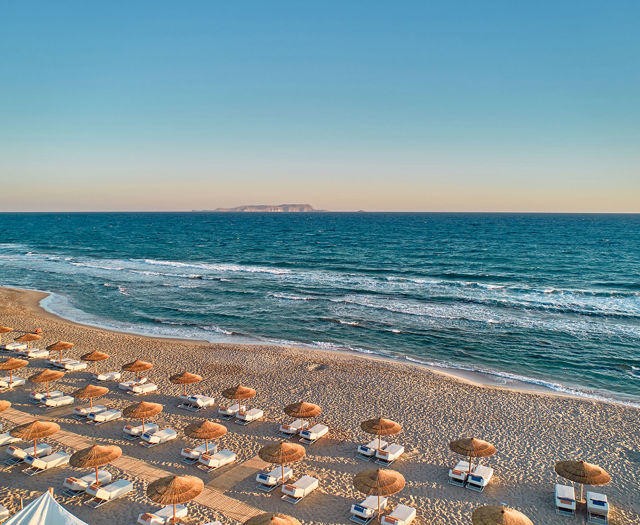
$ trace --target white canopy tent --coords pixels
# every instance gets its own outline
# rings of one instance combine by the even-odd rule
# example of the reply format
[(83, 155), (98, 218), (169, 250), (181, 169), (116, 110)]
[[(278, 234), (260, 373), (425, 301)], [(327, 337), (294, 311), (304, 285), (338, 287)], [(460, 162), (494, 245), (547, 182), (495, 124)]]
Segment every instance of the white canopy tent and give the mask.
[(2, 524), (5, 525), (88, 525), (87, 523), (79, 519), (69, 512), (56, 501), (48, 490)]

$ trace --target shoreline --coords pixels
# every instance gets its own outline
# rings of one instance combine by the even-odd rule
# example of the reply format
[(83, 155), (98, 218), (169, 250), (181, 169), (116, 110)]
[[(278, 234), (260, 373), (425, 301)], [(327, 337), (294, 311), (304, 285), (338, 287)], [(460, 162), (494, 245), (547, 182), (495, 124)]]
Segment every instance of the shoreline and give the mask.
[(118, 334), (134, 335), (160, 341), (170, 341), (203, 345), (227, 345), (264, 346), (293, 349), (304, 352), (318, 352), (322, 354), (332, 354), (347, 355), (363, 359), (378, 360), (417, 367), (459, 381), (481, 387), (502, 389), (517, 392), (531, 393), (548, 396), (557, 396), (606, 403), (620, 404), (640, 409), (640, 402), (630, 399), (622, 399), (610, 398), (600, 394), (581, 391), (579, 387), (566, 386), (551, 380), (524, 377), (506, 372), (476, 370), (460, 367), (425, 363), (416, 358), (399, 354), (395, 356), (373, 351), (369, 353), (346, 348), (323, 348), (309, 344), (280, 344), (270, 340), (224, 341), (210, 341), (201, 339), (151, 334), (147, 334), (134, 330), (126, 330), (72, 319), (48, 309), (43, 303), (59, 295), (48, 291), (0, 286), (0, 290), (4, 289), (39, 294), (39, 298), (28, 305), (36, 313), (81, 327), (88, 327)]

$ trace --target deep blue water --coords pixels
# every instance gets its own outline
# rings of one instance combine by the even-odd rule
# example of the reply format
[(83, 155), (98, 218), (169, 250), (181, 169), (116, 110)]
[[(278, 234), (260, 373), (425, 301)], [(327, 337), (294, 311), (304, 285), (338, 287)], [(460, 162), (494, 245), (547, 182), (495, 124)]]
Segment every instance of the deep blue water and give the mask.
[(329, 213), (307, 214), (124, 213), (120, 214), (0, 214), (0, 284), (54, 292), (45, 307), (68, 318), (117, 329), (211, 340), (294, 342), (327, 348), (344, 348), (413, 358), (424, 362), (515, 375), (592, 394), (640, 401), (640, 215), (581, 215)]

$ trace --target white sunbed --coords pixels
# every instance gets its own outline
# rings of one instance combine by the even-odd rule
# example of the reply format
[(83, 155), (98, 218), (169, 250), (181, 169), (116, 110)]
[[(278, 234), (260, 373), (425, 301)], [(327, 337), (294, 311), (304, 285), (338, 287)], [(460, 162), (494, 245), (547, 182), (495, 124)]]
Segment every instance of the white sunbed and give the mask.
[(84, 503), (88, 504), (94, 508), (97, 508), (107, 503), (123, 496), (133, 490), (133, 484), (130, 480), (122, 479), (111, 483), (105, 486), (93, 484), (88, 487), (85, 492), (93, 497)]
[(60, 397), (65, 394), (61, 391), (50, 391), (48, 395), (46, 392), (40, 392), (32, 391), (29, 396), (30, 402), (38, 404), (39, 403), (43, 403), (47, 399), (51, 398)]
[(197, 447), (193, 448), (183, 448), (181, 451), (181, 455), (183, 459), (183, 462), (192, 464), (196, 462), (200, 457), (203, 453), (214, 454), (217, 452), (217, 445), (209, 443), (206, 447), (204, 442), (202, 444)]
[(48, 408), (56, 408), (64, 406), (72, 405), (75, 401), (74, 397), (67, 395), (51, 398), (46, 398), (42, 404), (44, 406)]
[[(93, 471), (79, 478), (73, 477), (66, 478), (63, 483), (64, 491), (68, 496), (75, 496), (84, 493), (91, 484), (96, 482), (96, 475)], [(110, 483), (112, 479), (112, 474), (105, 470), (98, 470), (98, 480), (101, 485)]]
[(474, 468), (471, 474), (468, 475), (466, 488), (480, 492), (482, 492), (489, 483), (493, 475), (494, 470), (490, 467), (483, 465), (479, 465)]
[(469, 462), (464, 460), (460, 460), (452, 469), (449, 469), (449, 478), (448, 482), (455, 485), (460, 486), (464, 486), (466, 483), (468, 475), (471, 469)]
[[(223, 419), (227, 419), (227, 420), (232, 418), (239, 412), (241, 407), (237, 402), (228, 407), (219, 407), (218, 412), (219, 416)], [(246, 410), (246, 406), (242, 404), (242, 410)]]
[(284, 423), (279, 426), (279, 431), (283, 436), (288, 437), (294, 435), (307, 428), (308, 428), (309, 422), (306, 420), (300, 419), (296, 419), (295, 421), (289, 424)]
[[(173, 505), (169, 505), (161, 509), (152, 513), (142, 513), (138, 515), (137, 523), (143, 525), (163, 525), (171, 522), (174, 515), (174, 510)], [(181, 519), (186, 518), (188, 514), (188, 508), (184, 505), (175, 505), (175, 515), (176, 519)]]
[(283, 477), (285, 482), (292, 478), (293, 474), (292, 468), (284, 466), (284, 477), (283, 474), (283, 466), (279, 466), (269, 472), (264, 471), (257, 474), (256, 478), (258, 489), (266, 492), (270, 492), (283, 483)]
[(62, 358), (61, 360), (57, 359), (48, 359), (51, 366), (69, 371), (77, 371), (82, 370), (87, 368), (87, 364), (88, 363), (69, 358)]
[(295, 482), (291, 484), (286, 484), (282, 486), (283, 496), (280, 498), (295, 505), (305, 497), (315, 490), (318, 487), (319, 483), (318, 479), (312, 476), (304, 475)]
[(246, 425), (263, 417), (264, 413), (263, 410), (257, 408), (253, 408), (245, 412), (238, 412), (236, 415), (236, 423), (243, 425)]
[(123, 428), (123, 432), (126, 434), (125, 439), (133, 440), (141, 437), (143, 433), (153, 433), (159, 430), (159, 426), (154, 423), (146, 423), (144, 426), (144, 430), (142, 424), (134, 426), (135, 425), (125, 425)]
[(25, 350), (27, 349), (27, 345), (25, 343), (13, 342), (9, 343), (4, 346), (4, 349), (8, 351), (20, 351)]
[(199, 394), (188, 396), (180, 396), (182, 403), (178, 407), (186, 410), (193, 411), (199, 411), (214, 406), (215, 402), (215, 398)]
[(207, 472), (209, 472), (215, 469), (236, 461), (237, 455), (233, 452), (227, 449), (224, 449), (214, 454), (202, 454), (198, 460), (198, 467)]
[[(27, 456), (34, 456), (34, 447), (32, 446), (24, 449), (14, 446), (8, 446), (5, 452), (11, 457), (5, 462), (8, 464), (16, 464), (25, 460)], [(51, 454), (52, 450), (51, 445), (44, 443), (38, 444), (35, 456), (40, 457)]]
[(0, 446), (8, 445), (14, 443), (15, 443), (22, 440), (19, 438), (14, 437), (9, 433), (2, 433), (4, 434), (0, 434)]
[(114, 409), (108, 409), (108, 410), (97, 412), (90, 412), (87, 416), (87, 423), (92, 423), (96, 425), (104, 424), (104, 423), (120, 419), (122, 417), (122, 413), (118, 410)]
[(306, 444), (312, 444), (327, 434), (329, 430), (328, 426), (321, 424), (317, 424), (312, 427), (308, 429), (301, 430), (300, 433), (301, 438), (300, 441)]
[(555, 502), (556, 512), (559, 514), (565, 514), (574, 515), (576, 510), (576, 500), (574, 487), (569, 485), (555, 484)]
[(404, 446), (399, 445), (394, 443), (388, 445), (383, 449), (376, 451), (375, 455), (376, 459), (376, 463), (384, 465), (390, 465), (395, 461), (403, 454), (405, 450)]
[(75, 407), (73, 413), (73, 417), (79, 419), (87, 418), (90, 413), (99, 413), (108, 410), (108, 407), (101, 405), (95, 405), (92, 407), (89, 406), (85, 407)]
[(158, 386), (153, 383), (146, 383), (134, 385), (125, 392), (131, 395), (143, 395), (154, 392), (158, 390)]
[(30, 466), (22, 472), (28, 475), (34, 475), (40, 472), (65, 465), (68, 465), (71, 455), (63, 451), (60, 451), (49, 455), (38, 457), (28, 455), (23, 461)]
[(93, 374), (93, 376), (96, 380), (101, 381), (116, 381), (120, 379), (121, 377), (121, 373), (116, 371), (112, 371), (114, 372), (108, 372), (97, 374)]
[(603, 494), (587, 491), (586, 495), (587, 515), (589, 524), (590, 523), (608, 524), (609, 505), (607, 496)]
[(370, 459), (374, 457), (377, 450), (384, 449), (389, 443), (385, 441), (380, 438), (375, 438), (375, 439), (366, 444), (359, 445), (357, 451), (357, 455), (366, 459)]
[(378, 504), (378, 496), (369, 496), (359, 504), (352, 504), (350, 511), (350, 520), (364, 525), (370, 522), (378, 513), (378, 507), (382, 510), (386, 508), (388, 501), (388, 497), (381, 497)]
[(118, 384), (119, 389), (127, 391), (131, 389), (133, 387), (137, 385), (141, 385), (147, 383), (148, 379), (147, 377), (142, 377), (144, 378), (141, 378), (137, 381), (132, 381), (122, 382)]
[(178, 433), (173, 429), (168, 427), (161, 430), (155, 432), (151, 432), (145, 431), (142, 435), (140, 444), (144, 446), (149, 448), (172, 440), (177, 439)]
[(0, 388), (11, 389), (16, 387), (25, 385), (26, 381), (24, 378), (17, 376), (13, 376), (12, 380), (8, 375), (4, 377), (0, 378)]
[(49, 351), (45, 349), (26, 349), (17, 351), (19, 355), (28, 359), (32, 359), (45, 358), (49, 357)]
[(402, 504), (399, 504), (393, 511), (391, 514), (382, 517), (381, 524), (386, 525), (407, 525), (414, 521), (416, 517), (416, 509)]
[(9, 510), (5, 507), (2, 505), (0, 505), (0, 522), (1, 522), (9, 518), (10, 514)]

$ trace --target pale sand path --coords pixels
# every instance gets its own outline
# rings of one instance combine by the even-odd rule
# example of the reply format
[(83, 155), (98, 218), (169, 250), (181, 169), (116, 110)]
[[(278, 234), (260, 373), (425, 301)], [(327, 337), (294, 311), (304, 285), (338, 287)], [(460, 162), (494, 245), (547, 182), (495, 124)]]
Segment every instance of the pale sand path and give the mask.
[[(226, 469), (208, 475), (179, 461), (180, 448), (194, 441), (182, 439), (149, 450), (122, 439), (122, 423), (94, 427), (69, 420), (63, 411), (45, 413), (68, 431), (101, 442), (120, 445), (125, 454), (163, 471), (199, 475), (211, 488), (225, 490), (224, 495), (257, 509), (285, 511), (308, 524), (347, 524), (350, 504), (363, 497), (352, 488), (352, 477), (359, 471), (374, 465), (355, 458), (355, 445), (369, 439), (359, 429), (359, 421), (382, 414), (403, 424), (403, 432), (395, 440), (405, 445), (408, 453), (392, 467), (406, 476), (407, 487), (390, 501), (417, 506), (420, 524), (469, 524), (472, 510), (481, 504), (506, 502), (528, 514), (537, 525), (581, 523), (556, 516), (553, 507), (553, 484), (559, 480), (552, 469), (556, 460), (576, 458), (598, 463), (611, 473), (613, 482), (600, 490), (608, 494), (612, 507), (611, 524), (640, 524), (640, 433), (638, 427), (639, 409), (620, 405), (479, 386), (437, 374), (417, 366), (338, 353), (257, 346), (214, 344), (148, 338), (80, 326), (44, 313), (36, 305), (42, 294), (0, 290), (0, 323), (26, 332), (40, 326), (44, 332), (44, 346), (60, 339), (76, 342), (76, 347), (68, 353), (73, 358), (96, 348), (113, 356), (99, 367), (117, 369), (124, 363), (139, 357), (155, 363), (148, 377), (160, 386), (160, 392), (146, 398), (166, 405), (155, 421), (162, 426), (170, 425), (180, 432), (187, 424), (202, 417), (216, 419), (214, 409), (196, 415), (176, 409), (179, 387), (168, 382), (168, 375), (184, 369), (205, 376), (203, 383), (188, 389), (219, 397), (224, 388), (240, 382), (258, 390), (258, 396), (250, 403), (265, 410), (265, 419), (245, 427), (226, 422), (229, 432), (217, 445), (237, 451), (241, 465), (255, 457), (260, 447), (275, 440), (284, 405), (303, 399), (320, 404), (324, 411), (318, 420), (331, 426), (331, 437), (307, 448), (307, 457), (294, 466), (295, 477), (308, 473), (320, 477), (321, 485), (315, 493), (295, 507), (280, 501), (278, 490), (268, 495), (256, 490), (253, 472)], [(496, 469), (494, 480), (483, 494), (447, 485), (447, 470), (458, 458), (447, 449), (449, 440), (469, 434), (492, 441), (499, 451), (486, 462)], [(13, 503), (19, 494), (30, 495), (49, 486), (58, 486), (71, 469), (26, 479), (20, 474), (0, 477), (0, 503)], [(144, 498), (144, 481), (139, 481), (131, 498), (113, 504), (106, 516), (121, 523), (134, 523), (138, 513), (155, 507)], [(69, 373), (54, 386), (67, 393), (87, 383), (88, 372)], [(4, 394), (20, 412), (43, 413), (27, 402), (28, 388)], [(124, 394), (109, 383), (110, 391), (100, 402), (120, 409), (138, 399)], [(68, 508), (93, 524), (110, 523), (104, 515), (90, 514), (70, 501)], [(205, 522), (217, 516), (226, 524), (235, 521), (196, 504), (193, 512)], [(30, 363), (26, 376), (43, 369), (43, 360)], [(224, 480), (227, 473), (235, 479)]]

